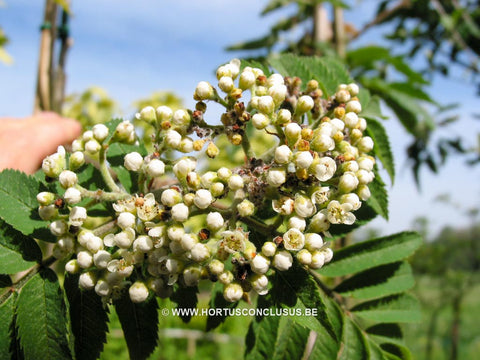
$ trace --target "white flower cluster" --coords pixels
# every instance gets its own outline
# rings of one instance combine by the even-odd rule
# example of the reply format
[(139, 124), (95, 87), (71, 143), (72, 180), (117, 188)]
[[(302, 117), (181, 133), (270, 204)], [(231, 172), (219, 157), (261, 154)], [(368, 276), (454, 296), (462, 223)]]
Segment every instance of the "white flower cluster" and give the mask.
[[(72, 143), (72, 154), (67, 158), (63, 147), (43, 161), (43, 170), (48, 178), (57, 180), (65, 190), (63, 194), (44, 192), (37, 195), (40, 217), (51, 221), (50, 230), (58, 239), (53, 254), (59, 258), (71, 258), (66, 265), (66, 272), (79, 274), (79, 287), (93, 290), (106, 301), (119, 296), (126, 288), (133, 302), (144, 302), (152, 292), (160, 297), (169, 297), (177, 286), (195, 286), (204, 278), (224, 284), (224, 299), (234, 302), (247, 297), (250, 290), (264, 296), (269, 290), (269, 275), (275, 271), (285, 271), (291, 268), (294, 261), (311, 269), (318, 269), (331, 260), (334, 253), (323, 243), (331, 224), (354, 224), (354, 213), (370, 195), (368, 185), (374, 178), (375, 159), (368, 154), (373, 148), (373, 140), (364, 134), (367, 122), (359, 116), (361, 106), (357, 96), (359, 90), (356, 84), (340, 85), (332, 98), (325, 100), (315, 80), (310, 80), (303, 92), (298, 78), (285, 78), (277, 73), (267, 77), (260, 69), (247, 67), (241, 70), (239, 60), (233, 60), (217, 69), (218, 88), (226, 94), (223, 99), (210, 83), (199, 82), (193, 97), (198, 101), (195, 111), (178, 110), (174, 112), (166, 106), (144, 108), (135, 116), (156, 126), (155, 151), (145, 157), (136, 151), (124, 154), (124, 169), (137, 174), (143, 194), (128, 194), (110, 174), (107, 155), (109, 145), (115, 142), (135, 144), (135, 130), (129, 121), (120, 122), (112, 134), (105, 125), (96, 125)], [(221, 152), (215, 143), (216, 136), (225, 134), (232, 144), (243, 148), (247, 158), (245, 166), (234, 168), (221, 167), (214, 171), (199, 171), (196, 158), (185, 154), (199, 151), (207, 144), (205, 152), (211, 159)], [(75, 172), (82, 167), (88, 158), (98, 160), (106, 183), (110, 190), (91, 191), (82, 187)], [(111, 221), (94, 229), (89, 223), (88, 208), (94, 203), (87, 198), (111, 203), (115, 214)], [(279, 139), (273, 149), (260, 158), (254, 158), (249, 151), (247, 125), (262, 136)], [(221, 126), (208, 125), (203, 118), (206, 108), (205, 100), (217, 102), (226, 107)], [(265, 222), (255, 215), (272, 210), (276, 215)], [(173, 156), (163, 157), (164, 152), (172, 150), (184, 153), (178, 159)], [(247, 90), (252, 95), (247, 106), (239, 100)], [(262, 234), (262, 240), (250, 235)]]

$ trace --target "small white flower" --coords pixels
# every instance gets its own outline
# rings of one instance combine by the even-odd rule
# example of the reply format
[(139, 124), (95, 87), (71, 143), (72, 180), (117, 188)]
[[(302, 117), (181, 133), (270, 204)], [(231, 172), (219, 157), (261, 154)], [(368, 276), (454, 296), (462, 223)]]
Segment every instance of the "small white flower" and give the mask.
[(231, 283), (227, 285), (226, 285), (224, 289), (223, 294), (224, 298), (229, 302), (236, 302), (240, 300), (243, 295), (243, 291), (242, 286), (236, 283)]
[(202, 82), (199, 82), (195, 90), (194, 97), (195, 100), (209, 100), (214, 98), (214, 90), (210, 83), (209, 83), (205, 81), (200, 81)]
[(85, 272), (80, 275), (79, 280), (79, 286), (83, 289), (88, 290), (93, 289), (96, 283), (96, 277), (94, 273), (92, 272)]
[(280, 164), (287, 164), (290, 160), (292, 156), (292, 152), (288, 146), (286, 145), (281, 145), (275, 149), (275, 153), (274, 157), (276, 162)]
[(259, 97), (257, 107), (258, 111), (265, 114), (269, 114), (273, 113), (275, 106), (275, 105), (274, 101), (272, 97), (268, 95), (264, 95)]
[(327, 263), (331, 261), (333, 257), (333, 250), (329, 248), (326, 248), (321, 251), (324, 255), (325, 257), (325, 263)]
[(254, 84), (255, 86), (256, 78), (256, 77), (252, 70), (247, 70), (247, 68), (245, 68), (240, 75), (239, 82), (239, 88), (243, 90), (248, 89), (250, 89)]
[(265, 242), (263, 245), (261, 250), (262, 254), (266, 256), (267, 257), (271, 257), (275, 255), (277, 249), (277, 245), (273, 242)]
[(350, 192), (356, 189), (359, 183), (359, 181), (355, 173), (351, 172), (346, 172), (340, 177), (339, 181), (338, 188), (340, 192), (346, 193)]
[(187, 286), (193, 286), (197, 285), (200, 279), (201, 273), (201, 267), (196, 265), (192, 265), (184, 269), (183, 273), (183, 277), (184, 281)]
[(152, 159), (146, 166), (146, 171), (149, 176), (154, 177), (158, 177), (164, 174), (165, 170), (165, 165), (161, 160), (157, 159)]
[(221, 234), (222, 236), (222, 245), (225, 250), (229, 253), (242, 252), (245, 250), (245, 244), (246, 236), (243, 230), (236, 230), (232, 231), (225, 231)]
[(345, 123), (341, 120), (337, 118), (334, 118), (330, 120), (330, 123), (333, 127), (333, 131), (334, 133), (341, 132), (343, 131), (345, 127)]
[(243, 189), (244, 185), (244, 182), (241, 176), (236, 174), (234, 174), (230, 176), (228, 180), (228, 186), (229, 186), (231, 190), (236, 190)]
[(297, 229), (293, 228), (285, 232), (283, 236), (283, 242), (285, 249), (295, 251), (297, 251), (303, 248), (305, 243), (305, 238), (302, 232)]
[(68, 229), (68, 225), (65, 221), (61, 220), (56, 220), (50, 224), (50, 230), (52, 234), (56, 236), (60, 236), (66, 233)]
[(45, 206), (47, 206), (53, 203), (56, 197), (55, 194), (48, 192), (41, 192), (37, 194), (36, 198), (39, 204)]
[(107, 281), (100, 279), (95, 286), (95, 291), (97, 295), (105, 297), (110, 295), (112, 289), (110, 285)]
[(97, 124), (92, 127), (93, 136), (97, 141), (101, 142), (107, 138), (109, 132), (108, 127), (103, 124)]
[(71, 274), (75, 274), (79, 272), (80, 270), (80, 268), (76, 259), (72, 259), (65, 264), (65, 271)]
[(296, 112), (297, 114), (301, 114), (305, 113), (309, 111), (313, 108), (314, 104), (313, 100), (310, 96), (306, 95), (302, 95), (304, 96), (299, 97), (296, 108)]
[(213, 201), (214, 200), (209, 190), (203, 189), (201, 189), (196, 191), (194, 200), (194, 204), (200, 209), (206, 209)]
[(252, 123), (255, 128), (260, 130), (265, 128), (266, 127), (270, 124), (270, 118), (266, 115), (262, 113), (257, 113), (255, 114), (254, 114), (251, 120), (252, 120)]
[(189, 153), (193, 151), (194, 147), (193, 140), (189, 137), (183, 137), (177, 149), (178, 150), (184, 153)]
[(291, 215), (294, 209), (294, 200), (288, 197), (284, 196), (283, 195), (280, 199), (272, 201), (272, 207), (274, 211), (282, 215)]
[(267, 80), (267, 86), (270, 87), (277, 85), (284, 85), (284, 78), (281, 74), (275, 73), (274, 73), (270, 75)]
[(182, 225), (171, 225), (173, 226), (169, 226), (167, 230), (167, 235), (170, 240), (175, 241), (180, 241), (182, 237), (185, 233), (185, 231)]
[(208, 265), (208, 269), (211, 274), (214, 275), (220, 275), (224, 270), (224, 263), (221, 261), (217, 259), (213, 259)]
[(254, 204), (250, 201), (246, 199), (245, 198), (242, 202), (237, 205), (237, 209), (240, 216), (242, 217), (246, 217), (254, 214), (255, 208)]
[(271, 186), (278, 187), (285, 183), (286, 179), (286, 173), (285, 169), (281, 168), (273, 168), (269, 170), (268, 171), (266, 178), (267, 183), (271, 185)]
[[(335, 148), (335, 142), (330, 135), (329, 135), (325, 133), (320, 133), (316, 135), (315, 135), (311, 143), (311, 147), (316, 151), (320, 152), (324, 152), (332, 150)], [(331, 126), (330, 129), (333, 133), (333, 129)]]
[(147, 193), (143, 198), (143, 202), (140, 206), (136, 205), (137, 211), (137, 216), (143, 221), (150, 221), (156, 217), (160, 211), (160, 207), (159, 206), (156, 202), (155, 197), (153, 193)]
[(216, 182), (212, 184), (210, 188), (210, 191), (214, 197), (218, 197), (224, 194), (225, 190), (225, 186), (223, 183), (219, 182)]
[(346, 88), (349, 92), (351, 96), (355, 96), (359, 93), (359, 89), (358, 85), (354, 83), (349, 83)]
[(300, 195), (297, 194), (295, 198), (294, 205), (294, 209), (296, 214), (304, 219), (313, 215), (316, 209), (314, 204), (313, 203), (308, 197)]
[(281, 271), (285, 271), (289, 269), (292, 265), (293, 263), (293, 259), (291, 254), (287, 251), (281, 250), (283, 251), (278, 251), (275, 255), (273, 259), (273, 266), (277, 269)]
[(297, 229), (300, 231), (304, 231), (306, 227), (306, 222), (304, 218), (299, 217), (295, 216), (293, 216), (289, 218), (288, 223), (287, 225), (288, 229)]
[(364, 136), (363, 138), (359, 140), (356, 144), (357, 147), (360, 152), (366, 153), (370, 152), (373, 148), (374, 147), (374, 143), (371, 137), (367, 136)]
[(358, 114), (362, 111), (362, 107), (359, 101), (355, 100), (352, 100), (347, 103), (345, 108), (346, 112), (352, 112)]
[(327, 208), (327, 215), (329, 223), (338, 224), (343, 224), (350, 225), (354, 223), (356, 218), (350, 211), (352, 210), (352, 205), (348, 203), (342, 204), (336, 200), (332, 200), (329, 204)]
[(180, 272), (181, 271), (183, 267), (183, 263), (175, 259), (171, 258), (167, 258), (165, 262), (165, 267), (169, 274), (176, 274)]
[(88, 140), (85, 144), (85, 152), (91, 155), (95, 155), (96, 154), (100, 151), (101, 147), (100, 143), (96, 140), (92, 139), (93, 140)]
[(196, 161), (193, 159), (187, 157), (179, 160), (173, 167), (173, 171), (176, 177), (180, 179), (186, 177), (188, 173), (194, 171), (196, 167)]
[(223, 272), (218, 276), (218, 279), (221, 283), (225, 285), (229, 284), (233, 281), (234, 277), (232, 273), (229, 271), (227, 270)]
[(156, 108), (156, 114), (159, 120), (162, 121), (168, 121), (172, 118), (173, 114), (173, 113), (172, 109), (167, 106), (166, 106), (163, 105)]
[(264, 274), (268, 271), (270, 263), (270, 260), (269, 260), (265, 257), (259, 254), (257, 254), (250, 262), (251, 270), (255, 273), (260, 274)]
[(77, 255), (77, 259), (78, 265), (82, 268), (88, 268), (92, 266), (93, 264), (93, 255), (88, 251), (79, 251)]
[(215, 231), (219, 230), (224, 224), (224, 220), (222, 216), (219, 212), (211, 212), (207, 215), (206, 220), (206, 224), (209, 229)]
[(285, 99), (287, 94), (287, 88), (285, 85), (281, 84), (275, 84), (268, 89), (268, 93), (272, 98), (274, 102), (277, 106), (281, 104)]
[(207, 246), (201, 243), (198, 243), (193, 246), (194, 247), (190, 250), (192, 259), (193, 260), (197, 262), (202, 262), (206, 260), (210, 257), (210, 252)]
[(321, 181), (326, 181), (332, 178), (335, 174), (337, 168), (335, 162), (332, 158), (328, 157), (322, 157), (315, 163), (314, 161), (313, 168), (313, 173), (318, 180)]
[(82, 200), (81, 193), (78, 189), (71, 187), (66, 190), (64, 195), (64, 199), (69, 205), (73, 205), (81, 201)]
[(266, 295), (268, 292), (268, 288), (267, 290), (268, 284), (268, 280), (267, 276), (258, 274), (257, 274), (250, 276), (250, 282), (252, 286), (253, 289), (260, 295)]
[(340, 201), (343, 205), (343, 203), (348, 203), (352, 205), (352, 209), (353, 211), (358, 210), (361, 206), (361, 202), (358, 195), (354, 193), (347, 193), (349, 194), (345, 194), (340, 197)]
[(44, 206), (40, 206), (38, 210), (40, 218), (43, 220), (47, 220), (46, 221), (55, 219), (58, 215), (58, 210), (53, 203), (52, 205)]
[(358, 122), (358, 115), (354, 112), (347, 112), (345, 115), (343, 120), (344, 120), (345, 125), (349, 128), (354, 128), (357, 126)]
[(120, 228), (124, 230), (127, 228), (132, 228), (135, 226), (136, 222), (136, 216), (129, 212), (123, 212), (118, 215), (117, 222), (117, 224)]
[(115, 135), (120, 141), (125, 141), (129, 142), (133, 139), (135, 138), (135, 129), (132, 123), (126, 120), (118, 124), (116, 128)]
[(315, 232), (317, 233), (325, 231), (329, 229), (330, 225), (330, 223), (327, 216), (327, 210), (325, 209), (320, 211), (312, 217), (311, 221), (309, 225), (309, 231)]
[(129, 294), (130, 298), (133, 303), (139, 303), (143, 302), (148, 298), (149, 292), (148, 288), (147, 287), (143, 282), (137, 281), (132, 285), (130, 286), (129, 290)]
[(83, 152), (84, 148), (84, 144), (82, 140), (78, 139), (77, 139), (73, 141), (71, 145), (72, 151), (73, 152)]
[(128, 228), (114, 235), (114, 242), (119, 248), (126, 249), (130, 248), (135, 238), (135, 232), (132, 228)]
[(287, 109), (280, 109), (277, 114), (277, 117), (275, 123), (277, 125), (282, 125), (290, 123), (292, 116), (291, 112)]
[(108, 251), (104, 250), (100, 250), (93, 255), (93, 259), (94, 265), (98, 268), (103, 269), (107, 268), (108, 263), (111, 261), (111, 255)]
[(161, 203), (166, 206), (171, 207), (178, 203), (182, 200), (182, 198), (180, 194), (177, 190), (173, 189), (167, 189), (162, 192), (161, 197)]
[(172, 118), (172, 122), (176, 125), (181, 126), (186, 126), (190, 124), (191, 119), (189, 114), (186, 110), (180, 109), (175, 111)]
[(222, 167), (217, 170), (217, 175), (220, 180), (224, 181), (228, 181), (228, 180), (232, 174), (231, 170), (225, 167)]
[(170, 147), (170, 148), (177, 149), (180, 145), (182, 138), (181, 134), (176, 131), (172, 129), (171, 129), (167, 131), (165, 137), (165, 141), (166, 145)]
[(132, 171), (139, 171), (143, 164), (143, 157), (137, 152), (132, 152), (124, 156), (124, 167), (129, 170)]
[(315, 233), (309, 233), (305, 234), (305, 248), (309, 250), (310, 251), (312, 251), (320, 249), (323, 245), (323, 240), (321, 236), (319, 234)]
[(188, 251), (192, 249), (198, 242), (198, 238), (194, 234), (186, 233), (181, 238), (180, 243), (182, 247), (185, 251)]
[(369, 199), (371, 195), (371, 193), (368, 186), (364, 184), (360, 184), (357, 189), (357, 193), (361, 200), (365, 201)]
[(296, 153), (295, 158), (295, 164), (298, 168), (302, 169), (306, 169), (310, 167), (314, 160), (312, 154), (308, 151), (301, 151)]
[(72, 225), (77, 226), (81, 226), (83, 223), (87, 218), (87, 211), (84, 207), (80, 207), (76, 206), (71, 209), (69, 216), (69, 220)]
[(71, 170), (74, 170), (80, 168), (85, 162), (85, 157), (83, 152), (81, 151), (76, 151), (72, 153), (69, 159), (69, 166)]
[(153, 249), (153, 243), (152, 239), (149, 236), (143, 235), (137, 237), (134, 241), (133, 246), (134, 251), (140, 251), (145, 253)]
[(342, 90), (337, 91), (335, 95), (336, 101), (339, 103), (345, 103), (349, 101), (351, 97), (351, 96), (349, 91), (345, 89), (340, 89)]
[(187, 220), (189, 216), (189, 209), (185, 204), (181, 203), (174, 205), (171, 210), (172, 219), (179, 222), (183, 222)]
[(330, 194), (330, 188), (328, 187), (319, 187), (314, 190), (312, 194), (311, 199), (314, 204), (321, 205), (325, 203), (329, 200)]
[(359, 122), (358, 129), (363, 132), (367, 127), (367, 122), (365, 118), (359, 118)]
[(296, 257), (301, 264), (304, 265), (310, 265), (312, 261), (312, 255), (308, 250), (304, 249), (301, 249), (296, 255)]
[(90, 252), (94, 254), (98, 252), (99, 250), (103, 249), (104, 245), (103, 241), (100, 237), (96, 236), (91, 236), (86, 242), (86, 247)]
[(284, 132), (286, 137), (289, 141), (289, 142), (294, 143), (301, 138), (301, 129), (300, 125), (295, 122), (292, 122), (285, 126)]
[(65, 170), (60, 173), (59, 177), (59, 181), (61, 186), (66, 189), (74, 186), (78, 181), (77, 174), (69, 170)]
[(218, 87), (223, 91), (226, 93), (230, 93), (234, 88), (234, 83), (232, 77), (228, 76), (223, 76), (219, 79), (218, 83)]
[(322, 251), (314, 251), (312, 255), (312, 260), (309, 266), (313, 269), (318, 269), (322, 267), (325, 263), (325, 257)]
[(56, 178), (64, 170), (66, 166), (65, 155), (65, 150), (63, 146), (58, 146), (57, 152), (45, 158), (42, 163), (42, 170), (44, 171), (45, 175), (51, 178)]

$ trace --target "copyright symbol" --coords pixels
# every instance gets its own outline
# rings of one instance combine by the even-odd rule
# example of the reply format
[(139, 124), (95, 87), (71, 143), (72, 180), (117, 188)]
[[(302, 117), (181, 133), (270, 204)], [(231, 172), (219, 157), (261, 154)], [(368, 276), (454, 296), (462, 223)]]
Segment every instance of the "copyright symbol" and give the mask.
[(163, 308), (162, 311), (162, 316), (168, 316), (169, 314), (169, 309), (165, 308)]

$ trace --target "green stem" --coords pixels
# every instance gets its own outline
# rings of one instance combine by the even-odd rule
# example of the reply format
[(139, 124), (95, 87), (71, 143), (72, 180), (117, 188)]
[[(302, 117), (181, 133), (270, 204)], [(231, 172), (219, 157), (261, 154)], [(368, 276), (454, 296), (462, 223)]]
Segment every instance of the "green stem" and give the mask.
[(255, 158), (256, 158), (255, 152), (253, 150), (251, 146), (250, 142), (246, 133), (244, 133), (242, 137), (242, 148), (248, 160)]
[(93, 232), (95, 236), (101, 236), (110, 232), (117, 226), (116, 220), (112, 220), (94, 229)]
[(108, 144), (103, 146), (102, 145), (99, 155), (99, 165), (101, 174), (107, 186), (111, 191), (119, 193), (122, 192), (122, 191), (115, 182), (112, 176), (108, 167), (107, 160), (107, 154)]
[(79, 190), (82, 196), (82, 197), (86, 197), (95, 199), (95, 201), (107, 201), (111, 202), (124, 199), (130, 198), (131, 196), (130, 194), (123, 192), (106, 192), (100, 189), (95, 191), (88, 190), (83, 187), (82, 186), (77, 184), (75, 187)]

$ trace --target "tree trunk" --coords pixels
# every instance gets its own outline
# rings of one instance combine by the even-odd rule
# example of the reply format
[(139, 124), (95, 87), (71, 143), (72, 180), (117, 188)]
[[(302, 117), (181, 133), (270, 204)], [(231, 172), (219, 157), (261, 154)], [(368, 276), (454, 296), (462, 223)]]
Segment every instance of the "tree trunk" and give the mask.
[(460, 294), (454, 298), (452, 305), (452, 309), (453, 315), (451, 329), (451, 338), (452, 344), (451, 342), (450, 360), (458, 360), (459, 335), (460, 327), (461, 304), (462, 298), (462, 294)]

